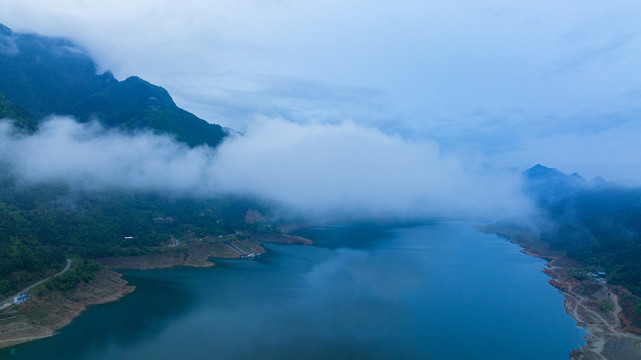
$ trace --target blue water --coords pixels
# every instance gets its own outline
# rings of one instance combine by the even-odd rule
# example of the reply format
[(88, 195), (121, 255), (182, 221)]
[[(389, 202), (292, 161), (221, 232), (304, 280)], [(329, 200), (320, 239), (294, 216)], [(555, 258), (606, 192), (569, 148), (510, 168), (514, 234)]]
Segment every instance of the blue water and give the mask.
[(564, 310), (562, 295), (546, 282), (550, 279), (541, 272), (546, 262), (520, 253), (518, 247), (495, 235), (479, 233), (463, 222), (390, 228), (367, 225), (342, 226), (304, 230), (303, 234), (316, 242), (316, 246), (266, 245), (268, 252), (258, 260), (218, 260), (214, 268), (201, 269), (187, 268), (124, 272), (126, 280), (137, 287), (135, 292), (117, 302), (92, 307), (54, 337), (0, 351), (0, 358), (20, 359), (393, 359), (567, 359), (571, 350), (582, 346), (585, 333)]

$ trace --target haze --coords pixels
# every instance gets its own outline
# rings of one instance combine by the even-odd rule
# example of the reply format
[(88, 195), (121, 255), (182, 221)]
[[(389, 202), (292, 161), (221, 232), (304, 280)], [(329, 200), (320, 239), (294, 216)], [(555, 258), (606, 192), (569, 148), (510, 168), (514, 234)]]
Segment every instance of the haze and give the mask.
[[(165, 179), (143, 166), (144, 172), (125, 180), (118, 180), (118, 170), (108, 179), (135, 187), (138, 181), (162, 189), (191, 192), (226, 191), (260, 194), (297, 207), (367, 209), (405, 213), (428, 207), (429, 213), (448, 214), (469, 209), (474, 215), (525, 207), (517, 193), (518, 178), (500, 169), (522, 170), (539, 163), (590, 178), (599, 175), (611, 180), (630, 178), (640, 182), (641, 94), (641, 36), (641, 2), (629, 0), (608, 2), (544, 1), (517, 4), (509, 1), (350, 1), (297, 2), (293, 1), (112, 1), (108, 2), (0, 0), (0, 21), (15, 30), (68, 37), (88, 50), (103, 70), (110, 69), (119, 80), (134, 74), (166, 88), (180, 106), (205, 119), (244, 132), (245, 136), (228, 140), (215, 154), (203, 149), (187, 150), (168, 139), (145, 134), (129, 141), (147, 149), (174, 149), (179, 154), (163, 153), (157, 172), (183, 173)], [(118, 160), (117, 134), (96, 137), (92, 130), (54, 119), (40, 134), (58, 134), (57, 140), (70, 140), (61, 149), (77, 149), (77, 139), (60, 130), (90, 132), (95, 155)], [(88, 186), (99, 186), (104, 174), (81, 177)], [(81, 173), (92, 167), (81, 161), (70, 167)], [(56, 175), (38, 171), (33, 179)]]
[(96, 123), (80, 124), (71, 118), (53, 117), (42, 124), (35, 135), (18, 137), (8, 121), (0, 122), (0, 162), (8, 165), (11, 172), (27, 184), (54, 182), (67, 184), (79, 189), (98, 190), (117, 188), (153, 191), (174, 196), (211, 197), (226, 194), (259, 196), (305, 216), (387, 216), (488, 217), (529, 211), (529, 204), (520, 193), (520, 178), (515, 174), (464, 169), (456, 159), (444, 157), (434, 142), (407, 142), (398, 136), (388, 136), (377, 130), (350, 123), (335, 125), (299, 125), (276, 119), (265, 119), (250, 127), (246, 135), (229, 138), (215, 150), (205, 146), (192, 149), (168, 137), (146, 133), (126, 134), (106, 130)]

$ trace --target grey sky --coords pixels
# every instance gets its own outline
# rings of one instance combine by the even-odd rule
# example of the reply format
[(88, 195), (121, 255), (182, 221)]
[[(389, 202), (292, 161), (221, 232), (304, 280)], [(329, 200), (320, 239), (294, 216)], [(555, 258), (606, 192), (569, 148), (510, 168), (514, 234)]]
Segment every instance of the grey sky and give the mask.
[(538, 162), (569, 172), (577, 171), (588, 177), (600, 175), (610, 179), (629, 178), (641, 179), (641, 125), (641, 4), (638, 0), (517, 2), (505, 0), (479, 1), (412, 0), (386, 1), (247, 1), (99, 1), (63, 0), (58, 1), (0, 0), (0, 21), (15, 30), (69, 37), (89, 50), (103, 69), (111, 69), (119, 79), (135, 74), (168, 89), (179, 105), (210, 121), (246, 131), (259, 119), (274, 118), (301, 124), (340, 124), (347, 121), (414, 141), (437, 141), (443, 152), (459, 158), (461, 163), (485, 161), (496, 167), (528, 168)]

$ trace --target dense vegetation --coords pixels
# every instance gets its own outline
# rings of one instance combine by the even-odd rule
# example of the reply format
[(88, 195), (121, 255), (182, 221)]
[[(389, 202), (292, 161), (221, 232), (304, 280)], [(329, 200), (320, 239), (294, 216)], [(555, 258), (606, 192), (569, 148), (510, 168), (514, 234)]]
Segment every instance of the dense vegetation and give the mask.
[(78, 283), (83, 282), (87, 282), (95, 278), (95, 272), (101, 268), (101, 265), (95, 262), (86, 259), (82, 260), (77, 259), (71, 268), (65, 273), (52, 279), (45, 284), (48, 289), (54, 289), (62, 291), (67, 291), (75, 288)]
[[(159, 245), (174, 238), (217, 236), (244, 228), (244, 215), (248, 208), (255, 208), (256, 204), (244, 199), (213, 199), (173, 198), (165, 194), (118, 190), (83, 192), (62, 185), (44, 184), (29, 186), (19, 183), (0, 163), (0, 295), (7, 295), (34, 281), (59, 271), (70, 256), (77, 260), (70, 271), (48, 283), (49, 287), (66, 290), (93, 277), (97, 264), (86, 260), (100, 257), (144, 254), (155, 251)], [(34, 133), (40, 122), (49, 115), (71, 115), (81, 122), (97, 120), (108, 128), (117, 128), (125, 132), (147, 129), (160, 134), (167, 134), (191, 146), (206, 145), (216, 147), (226, 134), (219, 125), (211, 124), (178, 107), (166, 90), (134, 76), (120, 82), (109, 72), (97, 74), (97, 66), (85, 51), (66, 39), (46, 37), (33, 34), (18, 34), (0, 24), (0, 118), (10, 118), (22, 132)]]
[(625, 302), (636, 302), (636, 314), (633, 321), (641, 325), (641, 188), (634, 188), (619, 186), (599, 178), (587, 181), (577, 174), (567, 175), (557, 170), (538, 165), (524, 173), (526, 192), (541, 207), (546, 219), (539, 230), (541, 240), (549, 244), (552, 249), (565, 251), (568, 257), (582, 263), (593, 272), (601, 270), (606, 271), (608, 283), (624, 286), (637, 296), (629, 299), (620, 299)]
[(136, 77), (131, 77), (123, 81), (117, 81), (109, 71), (97, 76), (95, 62), (81, 49), (66, 39), (45, 37), (33, 34), (17, 34), (0, 24), (0, 94), (0, 118), (5, 117), (16, 119), (28, 129), (33, 130), (37, 122), (50, 115), (73, 115), (82, 121), (98, 120), (107, 127), (115, 127), (125, 130), (149, 129), (157, 133), (171, 135), (191, 146), (206, 145), (216, 147), (227, 134), (219, 125), (211, 124), (176, 106), (166, 90)]
[(547, 210), (555, 225), (543, 232), (541, 238), (550, 244), (552, 248), (566, 251), (569, 257), (581, 261), (587, 265), (604, 269), (611, 283), (624, 285), (635, 294), (641, 295), (641, 189), (628, 189), (612, 187), (585, 190), (550, 205)]
[(0, 119), (8, 118), (13, 120), (14, 125), (19, 128), (28, 132), (34, 132), (37, 127), (37, 123), (33, 118), (27, 111), (23, 109), (11, 102), (5, 97), (0, 93)]
[[(83, 259), (144, 254), (155, 251), (156, 247), (172, 238), (184, 238), (214, 236), (235, 232), (249, 227), (244, 222), (244, 216), (249, 208), (256, 208), (261, 206), (250, 200), (236, 198), (214, 199), (172, 198), (163, 194), (117, 190), (98, 192), (86, 192), (76, 191), (66, 186), (56, 185), (21, 186), (5, 173), (0, 179), (0, 295), (6, 295), (33, 281), (58, 271), (65, 265), (65, 258), (73, 256)], [(87, 280), (94, 269), (89, 267), (82, 270), (73, 270), (55, 283), (66, 281), (67, 285), (60, 285), (59, 288), (67, 288), (70, 280)]]
[(96, 75), (96, 65), (84, 52), (66, 39), (45, 37), (34, 34), (17, 34), (0, 24), (0, 41), (2, 45), (0, 53), (0, 92), (17, 105), (31, 113), (35, 119), (40, 119), (50, 114), (69, 114), (76, 102), (95, 90), (101, 84)]

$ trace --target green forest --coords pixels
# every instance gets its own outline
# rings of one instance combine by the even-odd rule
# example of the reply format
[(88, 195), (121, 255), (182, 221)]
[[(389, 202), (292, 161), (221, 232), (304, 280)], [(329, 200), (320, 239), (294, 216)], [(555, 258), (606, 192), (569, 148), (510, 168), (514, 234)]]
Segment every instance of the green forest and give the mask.
[(541, 233), (541, 239), (550, 244), (552, 248), (566, 251), (568, 257), (581, 261), (587, 265), (606, 270), (609, 283), (623, 285), (637, 295), (641, 296), (641, 190), (615, 187), (585, 190), (552, 204), (546, 209), (553, 222)]
[[(62, 185), (45, 185), (29, 186), (19, 184), (4, 171), (0, 177), (0, 295), (5, 296), (34, 281), (57, 272), (64, 266), (66, 258), (90, 259), (111, 256), (124, 256), (145, 254), (155, 251), (154, 248), (172, 237), (181, 238), (187, 235), (199, 237), (222, 235), (245, 229), (249, 226), (244, 223), (244, 216), (248, 208), (259, 208), (259, 204), (251, 200), (238, 198), (200, 199), (184, 197), (176, 198), (158, 193), (117, 190), (94, 192), (77, 191)], [(75, 277), (66, 275), (61, 279), (89, 280), (92, 276), (84, 274)], [(91, 266), (80, 269), (85, 274), (97, 270)], [(68, 284), (60, 288), (69, 288)]]

